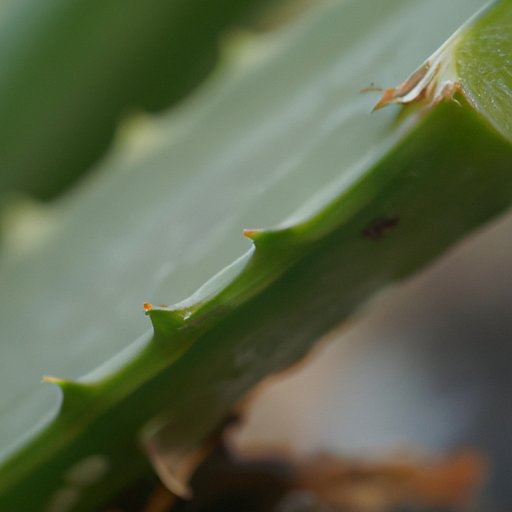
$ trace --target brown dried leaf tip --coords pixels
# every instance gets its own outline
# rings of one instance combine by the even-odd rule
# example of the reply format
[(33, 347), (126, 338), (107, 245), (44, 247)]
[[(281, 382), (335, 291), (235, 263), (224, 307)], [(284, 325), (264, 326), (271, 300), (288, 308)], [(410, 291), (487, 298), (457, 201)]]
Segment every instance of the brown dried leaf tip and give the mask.
[(457, 32), (442, 46), (419, 68), (402, 83), (396, 87), (386, 89), (383, 95), (374, 107), (372, 112), (391, 104), (407, 104), (425, 101), (431, 106), (445, 99), (452, 99), (455, 93), (461, 89), (454, 63), (453, 49), (461, 33)]
[(147, 313), (151, 311), (152, 311), (153, 307), (152, 304), (148, 303), (144, 303), (143, 306), (144, 312)]

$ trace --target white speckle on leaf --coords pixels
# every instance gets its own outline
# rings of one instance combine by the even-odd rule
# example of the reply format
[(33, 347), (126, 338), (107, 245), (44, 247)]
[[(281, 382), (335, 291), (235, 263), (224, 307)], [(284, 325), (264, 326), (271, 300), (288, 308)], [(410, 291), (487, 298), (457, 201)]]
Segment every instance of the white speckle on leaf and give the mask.
[(108, 460), (103, 455), (93, 455), (79, 461), (75, 464), (65, 473), (64, 477), (66, 481), (77, 486), (89, 486), (97, 481), (105, 475), (109, 468)]
[(45, 512), (67, 512), (71, 510), (78, 502), (80, 500), (81, 494), (80, 490), (72, 487), (65, 487), (59, 489), (53, 494), (51, 498), (48, 506), (45, 510)]

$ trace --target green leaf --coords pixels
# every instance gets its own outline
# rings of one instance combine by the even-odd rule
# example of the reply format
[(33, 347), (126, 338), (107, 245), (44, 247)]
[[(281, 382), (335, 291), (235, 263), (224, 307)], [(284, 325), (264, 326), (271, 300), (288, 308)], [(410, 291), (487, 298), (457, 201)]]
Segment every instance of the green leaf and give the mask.
[(512, 139), (512, 96), (510, 84), (511, 80), (512, 57), (510, 51), (512, 44), (512, 18), (510, 0), (502, 0), (469, 28), (456, 48), (456, 60), (457, 70), (461, 80), (464, 91), (470, 102), (508, 139)]
[(217, 58), (217, 40), (220, 33), (265, 0), (94, 0), (20, 0), (4, 6), (0, 12), (0, 160), (2, 167), (0, 178), (0, 195), (12, 189), (26, 191), (46, 199), (58, 193), (91, 165), (109, 145), (119, 117), (135, 109), (156, 110), (176, 102), (200, 82), (212, 68)]
[[(168, 451), (181, 452), (200, 444), (238, 399), (265, 376), (285, 368), (304, 355), (316, 340), (377, 291), (423, 266), (460, 238), (505, 209), (512, 200), (512, 146), (461, 93), (397, 119), (397, 106), (370, 114), (377, 97), (359, 92), (370, 84), (396, 84), (430, 55), (482, 2), (454, 1), (347, 0), (327, 3), (283, 33), (245, 43), (196, 96), (171, 116), (146, 121), (136, 128), (138, 145), (125, 140), (83, 188), (50, 207), (46, 237), (36, 244), (10, 243), (4, 255), (0, 278), (11, 295), (2, 297), (1, 408), (10, 412), (0, 426), (1, 445), (11, 456), (0, 470), (0, 509), (91, 510), (103, 499), (148, 468), (141, 444), (146, 436), (162, 435)], [(59, 375), (64, 400), (58, 414), (52, 388), (37, 384), (41, 374)], [(154, 337), (140, 312), (143, 301), (174, 303), (191, 294), (190, 299), (171, 307), (146, 307), (156, 333)], [(45, 413), (57, 415), (28, 443), (18, 441)], [(472, 35), (470, 29), (460, 32), (447, 55), (456, 59)], [(85, 483), (73, 477), (82, 466), (100, 468)], [(245, 232), (254, 245), (240, 236), (243, 228), (278, 227)], [(460, 69), (461, 88), (472, 79)], [(100, 366), (79, 384), (71, 381)]]

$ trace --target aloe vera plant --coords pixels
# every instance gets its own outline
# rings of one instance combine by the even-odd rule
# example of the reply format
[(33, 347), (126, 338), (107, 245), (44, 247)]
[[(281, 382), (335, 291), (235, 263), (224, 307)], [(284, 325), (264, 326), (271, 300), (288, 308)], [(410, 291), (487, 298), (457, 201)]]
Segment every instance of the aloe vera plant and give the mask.
[[(45, 233), (28, 244), (21, 234), (30, 227), (30, 209), (8, 231), (1, 263), (2, 296), (2, 411), (0, 442), (5, 455), (0, 470), (0, 510), (92, 511), (103, 500), (148, 470), (147, 456), (159, 452), (181, 455), (199, 446), (237, 401), (265, 376), (285, 368), (304, 355), (320, 335), (339, 323), (372, 294), (419, 269), (472, 230), (506, 209), (512, 200), (512, 168), (510, 78), (512, 3), (508, 0), (492, 4), (456, 32), (457, 27), (482, 7), (481, 1), (384, 1), (349, 1), (325, 3), (291, 27), (231, 50), (212, 79), (191, 100), (162, 118), (137, 120), (88, 182), (49, 206), (31, 206)], [(397, 117), (399, 106), (370, 113), (378, 98), (360, 90), (371, 84), (397, 83), (418, 68), (402, 85), (385, 93), (383, 103), (413, 103)], [(42, 374), (60, 387), (61, 403), (55, 406), (55, 388), (38, 383)], [(143, 301), (153, 328), (149, 329), (140, 311)], [(418, 26), (433, 28), (417, 38)]]

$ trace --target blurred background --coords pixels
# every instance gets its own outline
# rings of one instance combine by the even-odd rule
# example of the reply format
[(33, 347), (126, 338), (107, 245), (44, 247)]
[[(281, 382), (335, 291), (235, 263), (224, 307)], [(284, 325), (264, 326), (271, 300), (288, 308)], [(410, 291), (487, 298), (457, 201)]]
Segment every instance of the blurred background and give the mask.
[(348, 325), (329, 335), (302, 366), (265, 384), (249, 409), (247, 426), (237, 433), (236, 442), (244, 449), (264, 445), (289, 446), (299, 452), (328, 451), (351, 457), (373, 460), (385, 459), (405, 453), (439, 455), (471, 447), (490, 457), (490, 473), (487, 490), (489, 510), (500, 510), (499, 503), (507, 510), (512, 501), (512, 424), (511, 399), (512, 275), (510, 269), (512, 258), (512, 218), (510, 214), (456, 247), (429, 268), (405, 283), (384, 292), (374, 300)]

